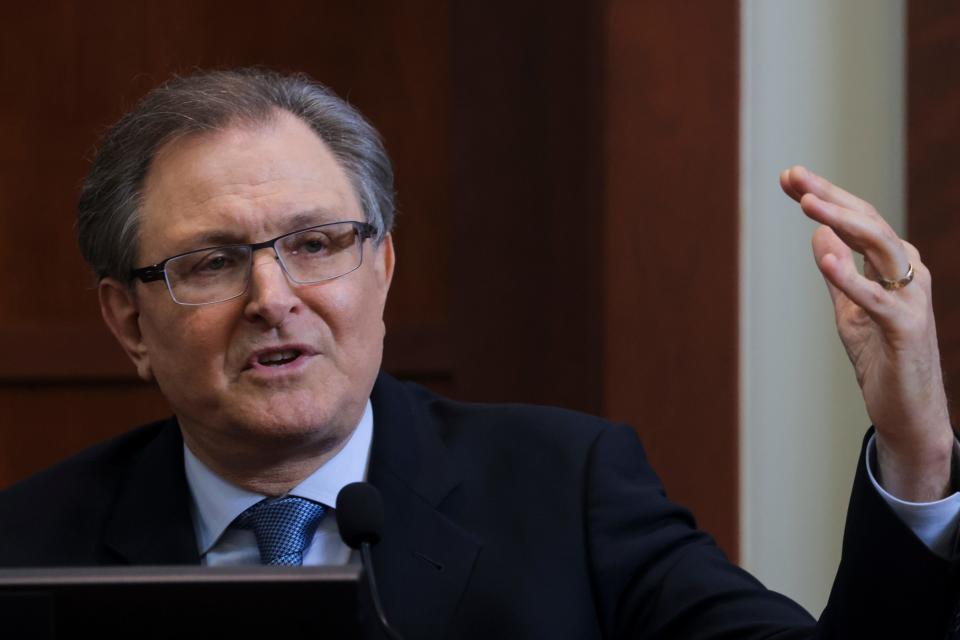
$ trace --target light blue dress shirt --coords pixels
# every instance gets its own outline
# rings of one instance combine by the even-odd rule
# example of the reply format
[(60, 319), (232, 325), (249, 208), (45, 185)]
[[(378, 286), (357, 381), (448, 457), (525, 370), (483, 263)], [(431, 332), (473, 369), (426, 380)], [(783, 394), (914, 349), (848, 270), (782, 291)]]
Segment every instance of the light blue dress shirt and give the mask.
[[(938, 501), (922, 503), (904, 501), (887, 492), (876, 479), (873, 470), (876, 458), (875, 453), (875, 435), (868, 442), (866, 454), (867, 471), (872, 484), (899, 517), (932, 551), (943, 558), (947, 558), (952, 555), (952, 544), (960, 518), (960, 492), (956, 492)], [(954, 466), (960, 453), (960, 444), (954, 443)]]
[[(253, 531), (227, 528), (241, 512), (266, 497), (238, 487), (222, 479), (202, 463), (188, 448), (184, 446), (185, 473), (192, 497), (191, 509), (201, 562), (209, 566), (260, 564), (259, 552)], [(318, 502), (331, 508), (321, 522), (313, 539), (304, 554), (304, 565), (344, 565), (351, 561), (351, 550), (342, 542), (337, 528), (334, 508), (338, 493), (343, 486), (366, 479), (373, 428), (373, 414), (371, 405), (368, 401), (362, 418), (348, 441), (338, 453), (290, 491), (288, 495), (294, 495)]]
[[(210, 566), (227, 565), (260, 564), (259, 551), (252, 531), (228, 529), (231, 522), (242, 512), (265, 497), (232, 485), (215, 474), (184, 446), (185, 471), (192, 498), (191, 511), (196, 533), (198, 550), (203, 563)], [(331, 508), (319, 527), (304, 556), (304, 565), (342, 565), (353, 561), (351, 551), (340, 539), (333, 507), (340, 489), (348, 483), (366, 480), (373, 430), (373, 411), (369, 400), (364, 413), (350, 439), (340, 452), (288, 493), (321, 503)], [(949, 557), (960, 517), (960, 491), (933, 503), (914, 503), (900, 500), (882, 488), (874, 475), (875, 457), (875, 435), (868, 443), (866, 453), (867, 472), (872, 484), (894, 511), (933, 552), (943, 557)], [(960, 445), (955, 445), (955, 456), (960, 456)]]

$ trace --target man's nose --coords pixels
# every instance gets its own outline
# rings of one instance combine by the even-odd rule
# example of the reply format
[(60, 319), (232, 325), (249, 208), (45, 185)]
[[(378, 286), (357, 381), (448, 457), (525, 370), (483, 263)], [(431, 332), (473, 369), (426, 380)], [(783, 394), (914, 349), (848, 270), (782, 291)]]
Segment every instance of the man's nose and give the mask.
[(279, 327), (291, 313), (295, 313), (301, 302), (285, 272), (275, 252), (271, 250), (265, 250), (253, 255), (247, 303), (244, 310), (245, 317), (254, 322), (263, 322), (269, 327)]

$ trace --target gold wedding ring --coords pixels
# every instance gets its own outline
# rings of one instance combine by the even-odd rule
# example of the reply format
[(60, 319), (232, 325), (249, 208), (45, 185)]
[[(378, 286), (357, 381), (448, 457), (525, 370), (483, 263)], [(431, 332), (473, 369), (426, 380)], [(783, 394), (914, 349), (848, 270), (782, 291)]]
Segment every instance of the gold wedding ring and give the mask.
[(904, 277), (898, 280), (892, 280), (881, 277), (878, 281), (883, 288), (887, 290), (897, 290), (902, 288), (909, 284), (914, 279), (914, 269), (911, 263), (908, 262), (908, 268)]

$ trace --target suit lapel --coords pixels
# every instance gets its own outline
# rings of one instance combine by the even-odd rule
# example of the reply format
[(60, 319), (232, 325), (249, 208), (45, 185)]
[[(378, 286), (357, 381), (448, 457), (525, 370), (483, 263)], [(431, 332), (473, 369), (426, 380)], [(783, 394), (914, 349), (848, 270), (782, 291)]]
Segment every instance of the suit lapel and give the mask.
[(125, 563), (144, 565), (173, 564), (200, 564), (189, 506), (190, 497), (183, 466), (182, 438), (176, 421), (172, 418), (162, 429), (156, 438), (143, 449), (131, 465), (106, 524), (103, 539), (103, 545)]
[[(390, 620), (413, 637), (442, 637), (469, 579), (482, 543), (443, 515), (440, 506), (461, 481), (439, 437), (419, 403), (404, 386), (386, 374), (381, 374), (373, 391), (374, 430), (369, 479), (381, 492), (386, 507), (383, 539), (372, 551), (382, 598)], [(175, 420), (171, 419), (131, 466), (104, 529), (103, 545), (122, 562), (132, 564), (200, 564), (189, 506), (190, 497), (183, 466), (182, 438)]]
[(389, 619), (411, 637), (442, 637), (465, 588), (481, 545), (479, 541), (443, 515), (438, 507), (460, 482), (459, 474), (451, 464), (443, 444), (418, 402), (404, 386), (384, 373), (380, 375), (372, 395), (374, 414), (374, 432), (369, 479), (382, 492), (385, 508), (385, 522), (382, 540), (373, 550), (373, 558), (381, 595)]

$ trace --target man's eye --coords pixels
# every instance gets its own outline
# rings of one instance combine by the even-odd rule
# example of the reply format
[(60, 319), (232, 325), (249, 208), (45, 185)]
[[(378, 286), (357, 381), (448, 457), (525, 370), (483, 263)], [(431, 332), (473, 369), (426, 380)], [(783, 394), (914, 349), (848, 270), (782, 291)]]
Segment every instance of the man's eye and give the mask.
[(198, 265), (199, 266), (198, 271), (204, 272), (219, 271), (224, 269), (229, 266), (229, 261), (227, 257), (222, 255), (219, 255), (208, 258)]
[(327, 243), (321, 240), (317, 239), (313, 239), (307, 241), (303, 243), (302, 248), (305, 252), (310, 253), (318, 253), (324, 251), (327, 247)]
[(329, 239), (323, 235), (310, 235), (312, 236), (300, 238), (293, 244), (291, 253), (294, 255), (300, 254), (309, 255), (317, 255), (329, 251), (330, 245)]

